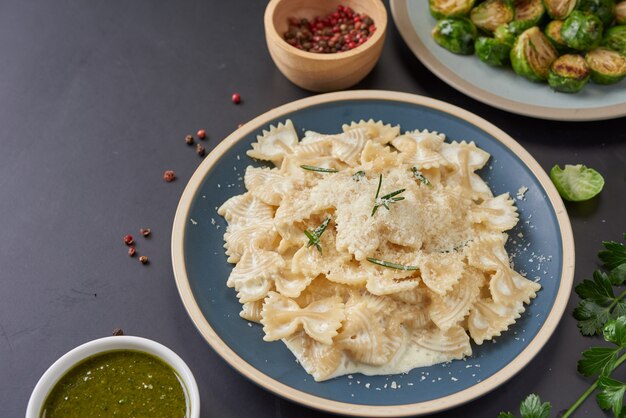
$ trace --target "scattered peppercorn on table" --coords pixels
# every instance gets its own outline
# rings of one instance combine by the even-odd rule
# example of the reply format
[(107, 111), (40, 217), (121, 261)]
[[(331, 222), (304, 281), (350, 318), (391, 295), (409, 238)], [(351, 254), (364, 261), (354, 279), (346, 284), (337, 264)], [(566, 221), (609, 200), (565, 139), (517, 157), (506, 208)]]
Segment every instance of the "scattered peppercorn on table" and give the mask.
[[(200, 162), (233, 130), (272, 108), (311, 95), (286, 80), (272, 63), (263, 36), (264, 2), (236, 1), (121, 2), (43, 1), (5, 1), (0, 16), (2, 63), (0, 67), (0, 171), (0, 226), (3, 238), (0, 244), (0, 376), (0, 416), (23, 417), (31, 391), (44, 371), (63, 354), (86, 341), (121, 332), (153, 339), (171, 348), (190, 366), (200, 389), (202, 417), (332, 417), (277, 397), (252, 383), (230, 367), (205, 342), (186, 313), (173, 280), (170, 248), (172, 221), (183, 189)], [(497, 110), (459, 93), (427, 70), (410, 52), (390, 19), (382, 57), (372, 72), (354, 88), (402, 91), (432, 97), (469, 110), (506, 131), (534, 156), (546, 172), (555, 165), (580, 164), (595, 168), (605, 179), (604, 191), (590, 201), (566, 204), (577, 247), (575, 284), (592, 276), (602, 241), (622, 241), (626, 203), (626, 119), (573, 123), (533, 119)], [(528, 393), (537, 393), (557, 411), (567, 408), (591, 383), (575, 371), (581, 351), (598, 343), (580, 335), (572, 311), (580, 299), (572, 292), (570, 304), (554, 335), (529, 366), (496, 390), (461, 407), (438, 413), (436, 417), (496, 418), (500, 411), (517, 411), (520, 402)], [(349, 13), (344, 9), (329, 9), (330, 18), (314, 20), (309, 38), (297, 35), (304, 23), (295, 17), (284, 37), (298, 46), (326, 54), (357, 47), (378, 29), (370, 17)], [(577, 411), (580, 416), (604, 416), (593, 398)], [(353, 375), (352, 385), (360, 385), (360, 375)], [(390, 383), (386, 391), (398, 390)], [(373, 403), (378, 392), (372, 388)]]

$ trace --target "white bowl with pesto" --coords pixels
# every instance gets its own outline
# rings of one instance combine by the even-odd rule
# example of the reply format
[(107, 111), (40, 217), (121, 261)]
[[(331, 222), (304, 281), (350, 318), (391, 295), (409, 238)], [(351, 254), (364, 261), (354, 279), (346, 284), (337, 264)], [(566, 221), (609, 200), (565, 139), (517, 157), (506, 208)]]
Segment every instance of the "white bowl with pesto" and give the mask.
[(106, 353), (118, 351), (134, 351), (151, 355), (158, 358), (174, 370), (180, 382), (185, 396), (186, 408), (185, 418), (200, 418), (200, 400), (198, 387), (192, 372), (183, 360), (174, 352), (160, 343), (144, 338), (132, 336), (110, 336), (88, 342), (77, 347), (67, 353), (57, 360), (42, 376), (36, 385), (29, 400), (26, 413), (26, 418), (40, 418), (45, 402), (57, 383), (71, 370), (89, 358)]

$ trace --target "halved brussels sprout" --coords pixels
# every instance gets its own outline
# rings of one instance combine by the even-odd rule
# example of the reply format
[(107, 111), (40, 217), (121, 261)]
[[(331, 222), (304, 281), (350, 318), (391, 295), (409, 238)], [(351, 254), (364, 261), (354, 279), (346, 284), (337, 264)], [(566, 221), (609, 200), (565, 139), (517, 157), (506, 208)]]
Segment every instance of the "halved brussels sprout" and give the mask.
[(498, 26), (494, 32), (494, 37), (499, 40), (512, 46), (518, 36), (526, 30), (533, 26), (529, 21), (518, 21), (516, 20), (506, 24)]
[(562, 20), (569, 16), (578, 4), (578, 0), (544, 0), (544, 3), (546, 10), (550, 17), (554, 19)]
[(615, 20), (618, 25), (620, 25), (626, 23), (626, 0), (617, 3), (615, 9)]
[(619, 82), (626, 77), (626, 58), (617, 52), (607, 48), (600, 47), (588, 52), (585, 56), (585, 59), (591, 71), (591, 80), (598, 84), (611, 84)]
[(498, 26), (511, 22), (514, 17), (514, 8), (511, 0), (487, 0), (471, 10), (470, 17), (475, 26), (489, 33), (495, 31)]
[(429, 8), (431, 15), (437, 19), (447, 17), (464, 16), (468, 14), (474, 5), (475, 0), (429, 0)]
[(436, 43), (454, 53), (468, 55), (474, 53), (474, 42), (477, 35), (477, 31), (475, 26), (469, 19), (462, 17), (451, 17), (440, 19), (432, 32), (433, 37)]
[(614, 0), (579, 0), (578, 10), (590, 13), (594, 15), (599, 18), (602, 22), (604, 26), (608, 26), (613, 22), (615, 11), (615, 4)]
[(563, 40), (560, 32), (564, 21), (558, 20), (553, 20), (548, 23), (543, 31), (550, 41), (551, 41), (558, 51), (562, 52), (567, 50), (568, 48)]
[(511, 49), (511, 45), (494, 38), (484, 37), (479, 37), (475, 43), (475, 53), (481, 61), (492, 66), (504, 66), (508, 63)]
[(545, 12), (545, 8), (542, 0), (514, 0), (514, 21), (524, 21), (529, 23), (529, 27), (537, 25), (543, 16)]
[(602, 39), (603, 25), (599, 18), (591, 14), (576, 10), (564, 21), (560, 31), (562, 39), (568, 47), (581, 51), (585, 51), (593, 49), (597, 47)]
[(558, 57), (557, 51), (550, 41), (541, 31), (536, 25), (521, 34), (516, 40), (511, 51), (510, 58), (513, 69), (516, 73), (532, 81), (541, 81), (546, 80), (551, 63)]
[(602, 41), (602, 45), (614, 50), (621, 54), (626, 56), (626, 25), (619, 25), (608, 29), (606, 32)]
[(566, 54), (557, 58), (552, 64), (548, 73), (548, 84), (556, 91), (568, 93), (575, 93), (581, 90), (587, 83), (590, 77), (590, 70), (585, 60), (582, 56), (575, 54)]

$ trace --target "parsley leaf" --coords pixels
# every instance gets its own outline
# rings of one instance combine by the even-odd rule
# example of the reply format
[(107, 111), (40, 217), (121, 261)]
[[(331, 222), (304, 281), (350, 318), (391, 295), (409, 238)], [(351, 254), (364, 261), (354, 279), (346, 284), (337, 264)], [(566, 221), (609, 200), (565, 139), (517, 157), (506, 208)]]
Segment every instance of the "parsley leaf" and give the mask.
[[(605, 249), (599, 252), (598, 256), (604, 263), (605, 268), (609, 270), (613, 270), (621, 265), (626, 264), (626, 245), (612, 241), (605, 241), (602, 243)], [(624, 238), (626, 241), (626, 234), (624, 234)]]
[(626, 317), (622, 316), (616, 319), (608, 321), (604, 327), (603, 331), (603, 335), (605, 340), (612, 343), (616, 345), (621, 349), (626, 348)]
[(615, 417), (622, 417), (623, 398), (626, 391), (626, 384), (603, 375), (598, 382), (599, 393), (597, 395), (597, 402), (602, 409), (611, 409)]
[(623, 299), (626, 293), (623, 293), (616, 297), (614, 293), (611, 281), (606, 273), (596, 270), (593, 275), (593, 280), (585, 280), (575, 287), (575, 291), (581, 298), (579, 305), (574, 311), (574, 316), (578, 321), (578, 327), (583, 335), (593, 335), (601, 332), (604, 325), (608, 320), (626, 314), (626, 303)]
[[(551, 410), (551, 404), (548, 402), (542, 403), (538, 395), (532, 394), (526, 397), (520, 404), (520, 418), (548, 418)], [(497, 418), (515, 418), (514, 414), (510, 412), (500, 412)]]
[(626, 283), (626, 263), (625, 263), (618, 266), (611, 271), (609, 275), (609, 279), (613, 285), (618, 286), (624, 284), (625, 281)]
[(620, 348), (602, 347), (593, 347), (586, 350), (582, 353), (582, 359), (578, 361), (578, 372), (585, 376), (603, 375), (607, 375), (614, 369), (616, 361), (620, 351)]

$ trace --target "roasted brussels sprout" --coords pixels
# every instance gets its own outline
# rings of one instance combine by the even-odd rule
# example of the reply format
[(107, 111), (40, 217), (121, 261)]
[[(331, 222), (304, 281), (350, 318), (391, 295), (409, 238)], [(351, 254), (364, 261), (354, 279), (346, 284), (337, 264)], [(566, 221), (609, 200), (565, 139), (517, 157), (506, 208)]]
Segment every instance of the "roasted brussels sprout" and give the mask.
[(553, 20), (548, 23), (544, 29), (544, 33), (553, 44), (559, 52), (565, 52), (568, 48), (563, 40), (560, 32), (564, 21), (558, 20)]
[(550, 17), (554, 19), (562, 20), (569, 16), (578, 4), (578, 0), (544, 0), (544, 3), (546, 10)]
[(626, 25), (619, 25), (608, 29), (604, 35), (604, 37), (602, 41), (602, 45), (614, 50), (625, 56), (626, 56)]
[(622, 0), (624, 1), (621, 1), (616, 4), (615, 13), (615, 21), (618, 25), (625, 24), (626, 22), (626, 0)]
[(487, 0), (471, 10), (470, 17), (475, 26), (489, 33), (494, 32), (498, 26), (511, 22), (514, 17), (514, 8), (511, 0)]
[(591, 50), (598, 46), (602, 38), (603, 25), (599, 18), (591, 14), (576, 10), (564, 21), (560, 31), (563, 40), (567, 46), (576, 50), (583, 51)]
[(568, 93), (575, 93), (581, 90), (587, 83), (590, 77), (590, 70), (585, 60), (582, 56), (575, 54), (566, 54), (557, 58), (550, 67), (547, 79), (550, 86), (556, 91)]
[(429, 8), (431, 15), (437, 19), (447, 17), (464, 16), (468, 14), (474, 5), (475, 0), (429, 0)]
[(452, 17), (439, 20), (432, 33), (434, 40), (441, 46), (454, 53), (468, 55), (474, 53), (474, 44), (477, 33), (476, 27), (469, 19), (462, 17)]
[(585, 59), (591, 71), (591, 80), (598, 84), (611, 84), (619, 82), (626, 77), (626, 58), (617, 52), (607, 48), (600, 47), (588, 52), (585, 56)]
[(608, 27), (613, 21), (615, 13), (615, 4), (614, 0), (579, 0), (578, 10), (590, 13), (594, 15), (600, 19), (605, 27)]
[(521, 34), (516, 40), (510, 54), (510, 58), (513, 69), (516, 73), (532, 81), (541, 81), (546, 80), (551, 63), (558, 57), (557, 51), (550, 41), (541, 31), (536, 25)]
[(523, 21), (528, 23), (528, 27), (531, 27), (537, 25), (543, 16), (545, 12), (545, 8), (542, 0), (514, 0), (514, 21)]
[(479, 37), (475, 43), (475, 53), (481, 61), (492, 66), (505, 66), (509, 61), (509, 57), (511, 49), (511, 45), (494, 38), (484, 37)]
[(494, 36), (495, 38), (512, 46), (518, 36), (526, 30), (533, 26), (535, 26), (526, 21), (512, 21), (510, 23), (498, 26), (494, 32)]

